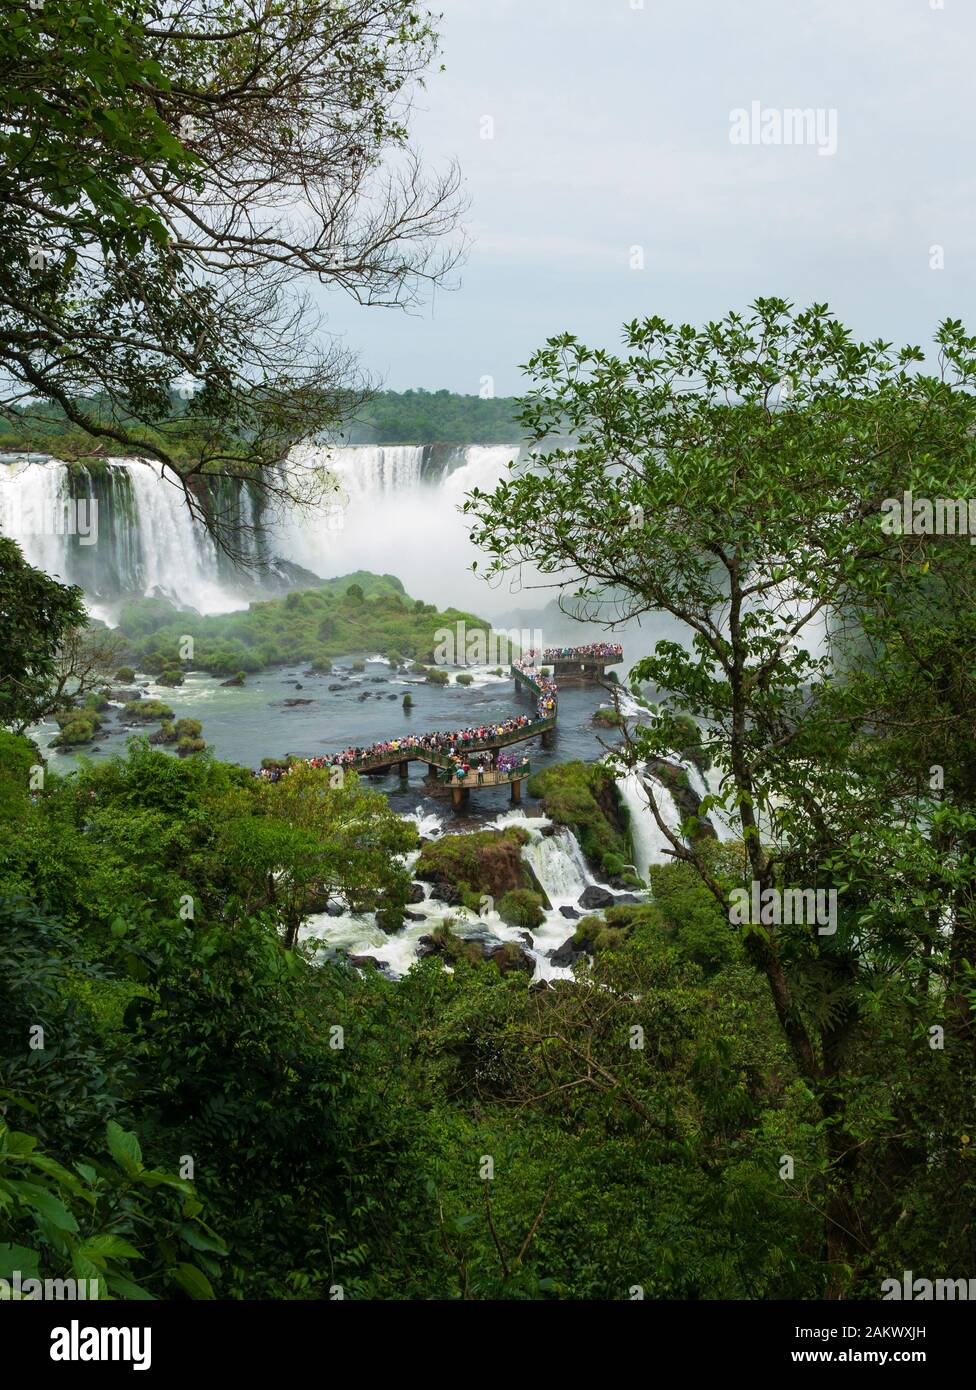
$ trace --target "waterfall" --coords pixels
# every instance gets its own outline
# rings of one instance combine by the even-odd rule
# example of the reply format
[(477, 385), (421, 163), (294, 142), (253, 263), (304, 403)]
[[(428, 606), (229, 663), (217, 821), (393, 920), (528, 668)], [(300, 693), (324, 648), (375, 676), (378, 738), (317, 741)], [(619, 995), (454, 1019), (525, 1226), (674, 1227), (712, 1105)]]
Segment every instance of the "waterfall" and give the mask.
[(532, 868), (539, 882), (554, 908), (575, 905), (588, 883), (593, 881), (576, 837), (567, 828), (560, 828), (553, 835), (539, 835), (523, 848), (523, 856)]
[[(492, 489), (519, 452), (517, 447), (361, 446), (328, 449), (300, 446), (289, 455), (289, 468), (325, 474), (336, 486), (323, 505), (307, 512), (283, 502), (272, 517), (258, 512), (248, 483), (214, 478), (208, 485), (207, 501), (237, 537), (237, 550), (254, 565), (275, 554), (327, 579), (363, 569), (396, 574), (412, 597), (489, 616), (512, 606), (508, 588), (490, 589), (470, 571), (476, 555), (460, 507), (472, 488)], [(262, 589), (265, 573), (238, 571), (189, 512), (181, 487), (170, 481), (156, 462), (114, 459), (88, 465), (46, 460), (0, 464), (0, 527), (20, 543), (29, 562), (66, 581), (79, 584), (99, 604), (131, 596), (160, 595), (204, 613), (220, 613), (242, 608)], [(81, 499), (97, 505), (98, 543), (83, 546), (78, 537), (31, 519), (62, 515)]]
[(517, 447), (371, 446), (319, 449), (304, 446), (293, 450), (288, 462), (292, 468), (328, 469), (338, 485), (333, 504), (309, 515), (287, 512), (274, 523), (275, 550), (327, 579), (361, 570), (396, 574), (412, 597), (489, 616), (512, 606), (507, 589), (492, 590), (470, 571), (479, 553), (469, 540), (469, 526), (459, 509), (467, 492), (476, 486), (492, 489), (519, 451)]
[(682, 818), (669, 790), (656, 779), (644, 776), (635, 768), (617, 778), (617, 785), (631, 818), (631, 834), (635, 855), (635, 865), (641, 877), (646, 879), (648, 869), (651, 865), (673, 862), (670, 843), (652, 816), (645, 786), (649, 786), (654, 792), (656, 804), (663, 819), (670, 829), (676, 831), (680, 825)]
[(70, 524), (68, 510), (72, 500), (67, 470), (61, 465), (43, 462), (0, 464), (0, 530), (18, 542), (29, 564), (65, 581), (71, 582), (71, 537), (67, 529)]
[(143, 591), (189, 603), (205, 612), (231, 611), (240, 602), (230, 602), (221, 585), (217, 549), (204, 527), (193, 519), (179, 488), (167, 481), (158, 463), (134, 463), (128, 470), (141, 546), (141, 582)]

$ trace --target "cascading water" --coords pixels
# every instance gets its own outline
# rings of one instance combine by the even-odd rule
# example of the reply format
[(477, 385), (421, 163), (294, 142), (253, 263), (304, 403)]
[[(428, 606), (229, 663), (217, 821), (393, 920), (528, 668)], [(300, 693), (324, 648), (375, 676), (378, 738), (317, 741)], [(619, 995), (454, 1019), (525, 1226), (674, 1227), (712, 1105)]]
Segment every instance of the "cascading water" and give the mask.
[(680, 826), (682, 817), (669, 790), (658, 781), (641, 773), (635, 768), (617, 778), (617, 785), (631, 818), (631, 834), (635, 855), (635, 865), (641, 877), (645, 879), (650, 865), (673, 862), (670, 842), (658, 825), (651, 812), (647, 788), (652, 790), (660, 815), (670, 830), (677, 831)]
[[(82, 586), (91, 604), (154, 593), (203, 612), (218, 613), (244, 608), (261, 575), (239, 570), (217, 548), (203, 525), (191, 516), (181, 488), (164, 477), (159, 463), (112, 459), (92, 465), (68, 465), (56, 460), (0, 462), (0, 529), (19, 543), (28, 562), (65, 582)], [(263, 557), (254, 501), (247, 483), (215, 479), (209, 486), (206, 498), (237, 541), (237, 549), (255, 566)]]
[[(324, 914), (311, 918), (302, 933), (302, 940), (330, 951), (340, 950), (354, 957), (367, 956), (384, 963), (392, 975), (403, 976), (417, 959), (420, 939), (445, 921), (460, 939), (518, 943), (534, 963), (534, 979), (567, 978), (573, 973), (569, 967), (554, 966), (548, 956), (571, 936), (575, 926), (558, 909), (575, 905), (586, 886), (598, 882), (589, 870), (576, 837), (567, 827), (554, 828), (548, 817), (529, 817), (520, 811), (506, 811), (490, 824), (499, 831), (516, 825), (530, 837), (521, 852), (551, 904), (543, 922), (529, 933), (503, 922), (496, 910), (480, 916), (463, 908), (450, 907), (432, 896), (430, 885), (424, 885), (424, 899), (409, 910), (421, 920), (408, 922), (399, 932), (388, 936), (376, 923), (374, 913), (329, 915)], [(426, 836), (433, 837), (444, 830), (438, 816), (418, 810), (410, 816)], [(420, 853), (405, 857), (406, 866), (412, 868)]]
[(292, 467), (324, 468), (333, 472), (337, 486), (334, 503), (306, 516), (291, 511), (279, 518), (274, 527), (275, 550), (327, 579), (363, 569), (378, 573), (395, 573), (411, 596), (446, 607), (453, 606), (487, 616), (512, 605), (509, 593), (493, 591), (470, 572), (478, 554), (469, 539), (469, 528), (458, 508), (473, 487), (492, 488), (519, 451), (513, 447), (471, 447), (451, 449), (404, 446), (360, 446), (328, 450), (294, 449), (289, 461)]

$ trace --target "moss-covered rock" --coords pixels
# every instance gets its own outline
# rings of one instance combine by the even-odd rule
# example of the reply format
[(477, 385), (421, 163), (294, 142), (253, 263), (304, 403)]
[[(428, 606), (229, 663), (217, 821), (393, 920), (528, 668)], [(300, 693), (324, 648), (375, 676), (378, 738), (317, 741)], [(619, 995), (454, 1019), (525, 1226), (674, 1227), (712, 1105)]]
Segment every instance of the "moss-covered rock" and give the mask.
[(612, 706), (601, 706), (594, 713), (592, 717), (594, 723), (602, 727), (614, 728), (621, 727), (624, 722), (622, 715)]
[(491, 830), (462, 835), (448, 835), (424, 845), (415, 870), (415, 878), (434, 884), (436, 895), (446, 901), (458, 902), (473, 911), (479, 911), (482, 897), (489, 894), (497, 903), (514, 890), (537, 890), (530, 868), (521, 859), (521, 849), (530, 837), (518, 825), (502, 831)]
[(140, 700), (127, 703), (123, 708), (123, 716), (127, 722), (146, 723), (152, 723), (173, 719), (174, 713), (171, 707), (159, 700)]
[(496, 907), (503, 921), (508, 925), (522, 927), (532, 930), (541, 925), (545, 918), (543, 898), (539, 893), (526, 889), (516, 889), (505, 894)]
[(572, 828), (590, 867), (612, 878), (633, 884), (637, 881), (624, 866), (633, 861), (628, 812), (623, 804), (613, 774), (603, 764), (574, 761), (546, 768), (532, 777), (529, 784), (529, 793), (541, 799), (546, 812), (555, 823)]
[(157, 678), (158, 684), (169, 687), (177, 687), (183, 685), (185, 680), (184, 674), (181, 670), (174, 668), (170, 668), (162, 671)]
[(96, 726), (93, 721), (80, 715), (65, 722), (62, 726), (60, 732), (52, 742), (51, 746), (60, 747), (75, 746), (89, 743), (94, 739), (96, 732)]

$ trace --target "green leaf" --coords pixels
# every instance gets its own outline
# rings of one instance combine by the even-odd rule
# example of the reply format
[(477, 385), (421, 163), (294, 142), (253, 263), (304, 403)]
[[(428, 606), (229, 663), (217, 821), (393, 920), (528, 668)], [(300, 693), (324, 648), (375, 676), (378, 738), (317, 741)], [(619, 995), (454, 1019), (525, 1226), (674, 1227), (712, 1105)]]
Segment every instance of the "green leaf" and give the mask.
[(0, 1245), (0, 1277), (10, 1280), (15, 1271), (19, 1270), (23, 1277), (38, 1277), (39, 1263), (39, 1257), (38, 1253), (26, 1247), (17, 1244), (4, 1243)]
[(207, 1251), (223, 1254), (227, 1252), (226, 1244), (217, 1236), (188, 1223), (183, 1223), (180, 1228), (180, 1233), (186, 1243), (196, 1250)]
[(78, 1227), (76, 1219), (57, 1196), (45, 1188), (29, 1182), (18, 1182), (9, 1184), (23, 1204), (42, 1217), (58, 1230), (77, 1233)]
[(140, 1146), (134, 1133), (125, 1131), (114, 1120), (107, 1123), (107, 1140), (110, 1153), (127, 1175), (134, 1176), (142, 1171), (142, 1155)]
[(109, 1290), (123, 1299), (146, 1301), (156, 1301), (156, 1296), (140, 1286), (125, 1278), (117, 1275), (109, 1275), (107, 1281)]
[(90, 1258), (98, 1257), (138, 1259), (142, 1257), (139, 1251), (127, 1241), (117, 1235), (103, 1234), (88, 1238), (80, 1248), (80, 1253), (84, 1256)]
[(173, 1272), (173, 1277), (176, 1281), (193, 1300), (210, 1300), (214, 1298), (212, 1286), (204, 1274), (195, 1266), (184, 1263), (179, 1263)]

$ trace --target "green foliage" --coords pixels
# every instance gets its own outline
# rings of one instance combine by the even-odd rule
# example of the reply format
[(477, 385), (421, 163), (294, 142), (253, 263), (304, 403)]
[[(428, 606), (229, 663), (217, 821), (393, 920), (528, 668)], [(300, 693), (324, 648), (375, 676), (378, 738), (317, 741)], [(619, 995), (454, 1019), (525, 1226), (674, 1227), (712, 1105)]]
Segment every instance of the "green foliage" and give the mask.
[[(140, 668), (157, 674), (164, 685), (179, 668), (179, 644), (185, 635), (194, 639), (194, 667), (222, 677), (243, 676), (269, 666), (304, 661), (328, 669), (333, 657), (358, 652), (394, 651), (415, 662), (433, 660), (436, 631), (463, 621), (469, 631), (490, 627), (475, 616), (451, 608), (439, 613), (432, 605), (407, 605), (400, 581), (391, 576), (377, 576), (361, 571), (352, 576), (324, 582), (318, 589), (289, 593), (285, 598), (253, 603), (245, 610), (229, 614), (202, 616), (180, 612), (164, 600), (142, 599), (122, 605), (118, 631), (127, 643), (127, 652)], [(366, 669), (361, 657), (352, 669)]]
[(161, 672), (157, 678), (158, 683), (165, 686), (174, 687), (183, 685), (185, 680), (183, 672), (178, 669), (166, 669)]
[(460, 672), (455, 677), (456, 684), (463, 686), (469, 686), (473, 684), (473, 676), (464, 672)]
[[(179, 1296), (207, 1299), (214, 1297), (209, 1277), (220, 1275), (219, 1259), (227, 1252), (223, 1240), (200, 1218), (203, 1208), (191, 1184), (162, 1169), (146, 1168), (137, 1136), (110, 1120), (106, 1127), (105, 1152), (72, 1165), (73, 1171), (39, 1148), (35, 1135), (12, 1129), (0, 1117), (0, 1224), (10, 1240), (0, 1244), (0, 1277), (10, 1280), (20, 1270), (22, 1288), (25, 1279), (86, 1280), (90, 1298), (96, 1282), (98, 1299), (137, 1300)], [(8, 1097), (5, 1109), (35, 1109), (16, 1097)]]
[(533, 775), (529, 783), (529, 793), (542, 799), (546, 813), (558, 824), (570, 827), (576, 835), (589, 864), (596, 870), (612, 874), (619, 873), (625, 863), (633, 861), (625, 814), (613, 774), (601, 764), (571, 762), (553, 766)]
[(517, 403), (514, 399), (460, 395), (444, 390), (431, 392), (420, 389), (401, 392), (386, 391), (377, 393), (359, 410), (355, 422), (346, 430), (350, 443), (435, 444), (513, 444), (521, 442), (523, 434), (517, 422)]
[(527, 889), (515, 889), (506, 893), (497, 905), (497, 909), (503, 921), (510, 925), (533, 929), (541, 925), (545, 918), (543, 899), (538, 893)]
[(63, 586), (28, 564), (14, 541), (0, 534), (0, 612), (3, 616), (3, 641), (0, 645), (0, 725), (22, 732), (47, 710), (49, 690), (61, 641), (69, 634), (85, 624), (81, 590)]
[(123, 713), (127, 721), (145, 724), (165, 720), (171, 720), (174, 716), (174, 711), (162, 701), (152, 699), (140, 700), (126, 703), (123, 707)]

